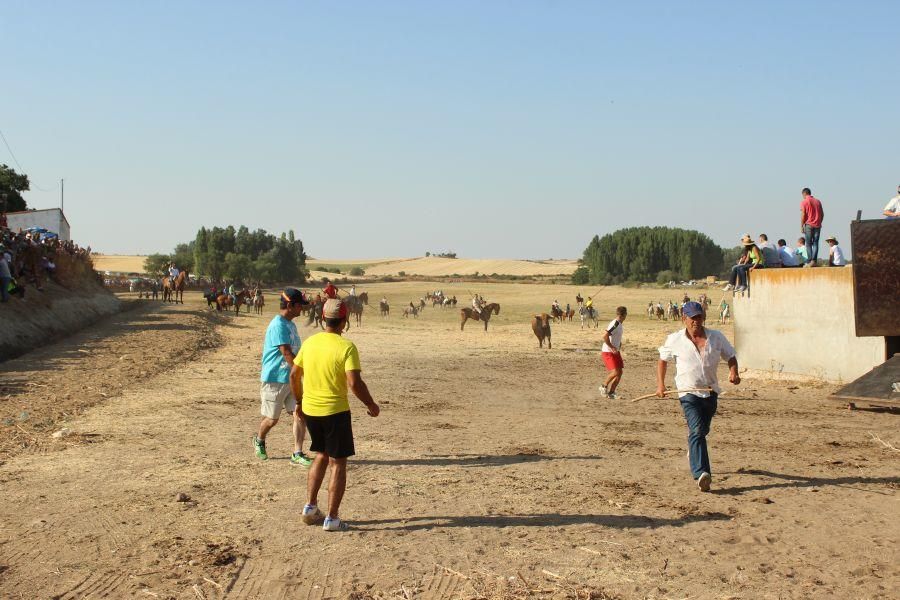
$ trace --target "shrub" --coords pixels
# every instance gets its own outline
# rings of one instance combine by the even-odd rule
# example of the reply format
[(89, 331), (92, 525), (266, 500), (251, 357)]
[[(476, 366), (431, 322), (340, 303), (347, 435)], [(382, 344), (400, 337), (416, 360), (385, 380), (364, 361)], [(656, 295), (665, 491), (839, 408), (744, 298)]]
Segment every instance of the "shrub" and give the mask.
[(578, 285), (584, 285), (589, 283), (590, 273), (588, 268), (584, 266), (579, 266), (572, 275), (571, 280), (573, 284)]
[(349, 272), (350, 277), (351, 276), (361, 276), (365, 275), (365, 270), (358, 266), (352, 268)]
[(406, 272), (404, 271), (399, 271), (397, 275), (403, 277), (406, 276)]

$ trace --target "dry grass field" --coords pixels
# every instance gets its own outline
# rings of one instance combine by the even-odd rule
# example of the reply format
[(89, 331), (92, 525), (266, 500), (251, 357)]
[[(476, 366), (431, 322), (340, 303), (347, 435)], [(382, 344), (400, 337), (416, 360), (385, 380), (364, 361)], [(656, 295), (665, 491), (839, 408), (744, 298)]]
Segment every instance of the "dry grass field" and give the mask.
[[(347, 335), (360, 347), (364, 376), (383, 412), (373, 420), (352, 400), (356, 447), (341, 515), (353, 526), (346, 534), (332, 534), (301, 523), (306, 470), (289, 464), (289, 428), (282, 422), (269, 434), (270, 461), (256, 460), (250, 442), (258, 422), (259, 353), (265, 327), (276, 308), (271, 294), (265, 316), (211, 316), (197, 293), (186, 294), (186, 306), (145, 305), (66, 340), (0, 366), (0, 403), (8, 449), (0, 466), (0, 598), (385, 598), (410, 599), (491, 598), (897, 598), (899, 593), (898, 454), (872, 441), (870, 432), (897, 445), (895, 414), (871, 411), (849, 412), (826, 400), (830, 386), (754, 380), (726, 387), (710, 438), (714, 475), (713, 494), (699, 493), (686, 465), (686, 429), (676, 400), (629, 401), (654, 389), (655, 349), (678, 324), (646, 319), (647, 301), (677, 299), (680, 291), (604, 288), (597, 299), (605, 323), (617, 304), (632, 309), (625, 326), (625, 375), (619, 401), (600, 399), (600, 332), (575, 323), (552, 325), (553, 350), (538, 349), (528, 318), (555, 299), (575, 304), (572, 286), (492, 284), (473, 290), (502, 305), (486, 333), (478, 322), (459, 329), (458, 311), (428, 307), (417, 319), (400, 317), (401, 306), (422, 296), (431, 284), (396, 283), (366, 286), (373, 304)], [(390, 318), (379, 318), (376, 303), (383, 293), (392, 305)], [(466, 299), (470, 286), (444, 286), (445, 291)], [(56, 440), (50, 434), (65, 425), (72, 434)], [(315, 332), (299, 322), (304, 339)]]
[(144, 262), (147, 257), (140, 255), (98, 255), (96, 254), (92, 256), (95, 270), (103, 272), (105, 271), (127, 273), (142, 273), (144, 269)]
[[(309, 260), (307, 266), (311, 273), (312, 278), (317, 280), (323, 277), (334, 277), (333, 273), (321, 271), (321, 266), (336, 267), (345, 273), (355, 266), (359, 266), (365, 269), (367, 276), (375, 276), (398, 275), (401, 271), (408, 275), (415, 275), (435, 277), (457, 275), (490, 274), (529, 276), (538, 276), (570, 274), (577, 268), (577, 260), (534, 261), (507, 259), (450, 259), (434, 257), (421, 258), (349, 259), (343, 260), (313, 259)], [(142, 273), (145, 256), (95, 255), (94, 260), (95, 269), (101, 271)]]

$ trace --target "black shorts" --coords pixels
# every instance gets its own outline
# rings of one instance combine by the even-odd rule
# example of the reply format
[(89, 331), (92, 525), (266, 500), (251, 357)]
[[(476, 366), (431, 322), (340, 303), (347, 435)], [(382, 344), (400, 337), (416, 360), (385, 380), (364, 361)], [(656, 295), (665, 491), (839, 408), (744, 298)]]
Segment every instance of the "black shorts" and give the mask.
[(352, 430), (350, 410), (324, 417), (304, 415), (307, 428), (310, 434), (311, 442), (310, 451), (318, 453), (323, 453), (332, 458), (345, 458), (355, 455), (355, 450)]

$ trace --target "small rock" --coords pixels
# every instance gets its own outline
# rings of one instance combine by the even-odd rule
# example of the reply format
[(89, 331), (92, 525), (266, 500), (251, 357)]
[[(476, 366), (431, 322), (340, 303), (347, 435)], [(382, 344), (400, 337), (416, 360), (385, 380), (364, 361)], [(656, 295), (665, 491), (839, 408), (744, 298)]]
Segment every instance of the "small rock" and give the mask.
[(214, 371), (212, 370), (214, 369), (211, 368), (207, 369), (208, 374), (209, 373), (211, 373)]
[(64, 428), (60, 430), (53, 433), (52, 436), (53, 438), (60, 439), (69, 436), (73, 432), (68, 428)]
[(772, 504), (773, 502), (774, 501), (767, 497), (757, 497), (759, 498), (755, 498), (751, 501), (758, 503), (767, 504)]
[(176, 495), (175, 500), (177, 502), (189, 502), (191, 498), (190, 497), (189, 495), (183, 492), (180, 492)]
[(195, 566), (199, 564), (199, 561), (195, 559), (191, 559), (188, 563), (189, 566)]
[(805, 491), (812, 492), (819, 492), (819, 489), (815, 487), (809, 487), (805, 489), (807, 490)]

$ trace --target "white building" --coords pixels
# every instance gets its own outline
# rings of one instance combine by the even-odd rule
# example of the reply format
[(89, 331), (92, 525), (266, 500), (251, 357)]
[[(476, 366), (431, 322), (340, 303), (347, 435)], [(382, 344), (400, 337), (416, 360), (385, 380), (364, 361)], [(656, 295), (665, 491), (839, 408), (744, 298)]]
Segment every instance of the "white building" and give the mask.
[(52, 209), (29, 210), (17, 212), (11, 212), (7, 213), (7, 220), (9, 229), (13, 231), (23, 230), (35, 227), (41, 227), (58, 234), (60, 240), (66, 241), (71, 239), (70, 230), (70, 226), (62, 210), (58, 208), (50, 208)]

